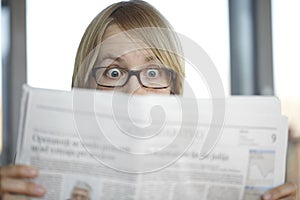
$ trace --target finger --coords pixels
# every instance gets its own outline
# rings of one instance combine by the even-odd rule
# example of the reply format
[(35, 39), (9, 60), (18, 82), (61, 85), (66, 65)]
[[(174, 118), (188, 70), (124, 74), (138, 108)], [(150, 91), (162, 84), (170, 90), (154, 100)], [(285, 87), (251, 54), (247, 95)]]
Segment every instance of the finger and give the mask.
[(0, 198), (2, 200), (29, 200), (29, 197), (17, 195), (8, 194), (7, 192), (7, 194), (3, 194)]
[(1, 189), (0, 193), (2, 194), (9, 193), (22, 194), (26, 195), (39, 197), (44, 195), (46, 191), (45, 190), (43, 187), (34, 183), (23, 180), (14, 179), (8, 178), (5, 177), (0, 180), (0, 189)]
[(31, 166), (21, 165), (9, 165), (0, 168), (0, 176), (2, 177), (6, 177), (23, 178), (33, 178), (37, 176), (38, 174), (38, 169)]
[(263, 199), (266, 200), (275, 200), (285, 198), (296, 198), (297, 190), (297, 185), (293, 183), (287, 183), (280, 186), (274, 188), (268, 191), (263, 195)]
[(295, 196), (291, 196), (293, 197), (288, 197), (280, 198), (280, 200), (297, 200)]

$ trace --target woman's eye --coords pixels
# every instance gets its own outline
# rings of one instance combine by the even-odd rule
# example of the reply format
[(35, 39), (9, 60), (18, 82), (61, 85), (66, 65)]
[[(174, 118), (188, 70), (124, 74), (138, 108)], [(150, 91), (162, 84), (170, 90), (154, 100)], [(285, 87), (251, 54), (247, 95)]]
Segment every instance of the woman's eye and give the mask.
[(152, 78), (154, 78), (158, 77), (159, 73), (160, 72), (156, 69), (148, 69), (147, 72), (147, 77)]
[(122, 73), (121, 72), (119, 69), (115, 68), (108, 70), (106, 74), (107, 74), (108, 77), (112, 78), (116, 78), (120, 77)]

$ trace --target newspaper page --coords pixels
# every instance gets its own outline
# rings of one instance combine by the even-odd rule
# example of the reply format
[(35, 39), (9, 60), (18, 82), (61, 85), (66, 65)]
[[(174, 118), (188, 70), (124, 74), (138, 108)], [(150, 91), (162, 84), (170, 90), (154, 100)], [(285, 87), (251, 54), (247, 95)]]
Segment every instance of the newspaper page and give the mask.
[[(39, 177), (33, 180), (47, 188), (47, 194), (41, 199), (75, 199), (76, 195), (86, 196), (86, 199), (112, 200), (147, 199), (162, 200), (197, 199), (210, 200), (229, 199), (244, 200), (260, 199), (261, 194), (265, 191), (284, 182), (287, 139), (287, 119), (280, 114), (280, 102), (275, 98), (265, 97), (230, 98), (226, 99), (224, 121), (214, 122), (213, 102), (209, 100), (194, 100), (180, 97), (152, 96), (132, 96), (110, 92), (103, 92), (77, 89), (71, 92), (37, 89), (24, 86), (17, 152), (16, 163), (32, 165), (38, 167), (40, 171)], [(201, 156), (200, 152), (206, 141), (216, 130), (220, 131), (214, 144), (206, 155)]]

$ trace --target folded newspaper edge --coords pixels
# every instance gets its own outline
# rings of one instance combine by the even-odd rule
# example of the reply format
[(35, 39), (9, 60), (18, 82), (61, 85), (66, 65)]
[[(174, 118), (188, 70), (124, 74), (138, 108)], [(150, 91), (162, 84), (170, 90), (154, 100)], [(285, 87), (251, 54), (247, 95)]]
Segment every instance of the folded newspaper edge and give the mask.
[[(173, 96), (132, 96), (118, 93), (81, 89), (75, 89), (71, 91), (60, 91), (34, 88), (24, 85), (21, 104), (16, 163), (35, 165), (40, 169), (40, 175), (35, 181), (45, 186), (49, 190), (43, 199), (69, 199), (79, 183), (84, 182), (91, 199), (203, 199), (258, 199), (263, 192), (284, 182), (285, 178), (285, 167), (287, 148), (287, 118), (281, 115), (280, 102), (276, 97), (232, 97), (225, 99), (196, 99)], [(213, 130), (220, 130), (208, 155), (201, 157), (199, 153)], [(213, 105), (215, 101), (224, 101), (224, 120), (216, 123), (212, 120), (215, 113)]]

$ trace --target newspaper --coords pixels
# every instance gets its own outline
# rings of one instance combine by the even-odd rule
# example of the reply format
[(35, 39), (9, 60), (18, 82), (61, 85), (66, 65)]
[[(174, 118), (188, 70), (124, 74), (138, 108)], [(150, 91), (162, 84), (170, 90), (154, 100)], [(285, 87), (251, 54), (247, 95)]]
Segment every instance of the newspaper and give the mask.
[[(77, 89), (70, 92), (39, 89), (24, 86), (21, 104), (18, 145), (16, 163), (37, 166), (41, 173), (33, 181), (42, 185), (47, 189), (47, 194), (41, 199), (71, 199), (77, 196), (88, 195), (86, 199), (119, 200), (139, 199), (164, 200), (195, 199), (212, 200), (229, 199), (244, 200), (260, 199), (260, 195), (265, 191), (284, 182), (285, 178), (285, 165), (287, 145), (287, 118), (281, 115), (279, 100), (273, 97), (233, 97), (226, 99), (224, 106), (224, 114), (218, 122), (214, 121), (214, 103), (210, 100), (191, 99), (174, 96), (132, 96), (124, 94), (91, 90)], [(206, 154), (201, 156), (202, 149), (210, 135), (215, 134), (215, 143)]]

